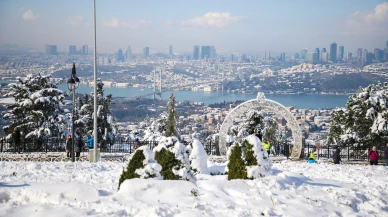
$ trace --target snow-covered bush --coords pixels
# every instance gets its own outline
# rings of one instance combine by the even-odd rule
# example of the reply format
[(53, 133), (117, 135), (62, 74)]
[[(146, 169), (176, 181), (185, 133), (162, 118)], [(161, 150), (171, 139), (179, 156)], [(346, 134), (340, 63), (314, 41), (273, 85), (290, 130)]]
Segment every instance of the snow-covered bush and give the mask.
[(268, 155), (261, 144), (261, 142), (255, 135), (250, 135), (240, 142), (236, 142), (228, 151), (227, 155), (229, 160), (228, 167), (228, 179), (254, 179), (264, 177), (268, 172), (271, 168), (272, 164), (268, 157)]
[(154, 148), (155, 156), (156, 161), (162, 166), (162, 170), (160, 173), (163, 177), (163, 179), (168, 180), (186, 180), (190, 181), (195, 182), (195, 178), (191, 169), (189, 161), (189, 150), (181, 143), (180, 143), (176, 137), (161, 137), (158, 146)]
[(208, 157), (206, 152), (202, 144), (199, 140), (195, 139), (194, 139), (190, 145), (191, 147), (191, 152), (189, 157), (190, 161), (191, 168), (195, 175), (196, 174), (209, 174), (208, 170), (207, 161)]
[(128, 179), (139, 178), (146, 179), (151, 178), (160, 179), (162, 178), (160, 174), (161, 169), (162, 169), (161, 165), (156, 162), (154, 158), (154, 153), (146, 146), (141, 146), (133, 153), (129, 159), (129, 162), (127, 168), (123, 170), (119, 180), (119, 189), (121, 184)]

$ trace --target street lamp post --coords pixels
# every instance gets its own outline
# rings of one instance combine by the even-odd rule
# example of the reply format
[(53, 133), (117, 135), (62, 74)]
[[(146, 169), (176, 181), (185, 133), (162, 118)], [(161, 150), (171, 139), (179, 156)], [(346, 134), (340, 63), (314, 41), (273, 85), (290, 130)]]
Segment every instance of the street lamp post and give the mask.
[(79, 79), (76, 75), (75, 63), (73, 63), (72, 72), (71, 76), (67, 81), (68, 88), (72, 93), (73, 96), (72, 101), (72, 140), (72, 148), (71, 152), (72, 156), (72, 162), (75, 162), (75, 154), (74, 149), (75, 151), (74, 136), (74, 125), (75, 117), (74, 119), (75, 103), (75, 90), (78, 88), (80, 80)]

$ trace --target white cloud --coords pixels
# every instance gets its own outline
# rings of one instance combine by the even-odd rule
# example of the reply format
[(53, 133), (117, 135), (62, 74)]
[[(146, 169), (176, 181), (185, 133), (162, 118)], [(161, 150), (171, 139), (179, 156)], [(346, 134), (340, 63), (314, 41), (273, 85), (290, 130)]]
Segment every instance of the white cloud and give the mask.
[(67, 18), (66, 23), (72, 25), (76, 25), (80, 23), (84, 18), (83, 17), (79, 15), (75, 15), (75, 16), (68, 17), (68, 20)]
[(151, 25), (151, 21), (143, 20), (135, 20), (125, 21), (121, 21), (118, 19), (114, 17), (113, 18), (107, 21), (103, 21), (103, 25), (107, 27), (115, 28), (119, 27), (130, 28), (137, 28), (143, 26), (147, 26)]
[(33, 20), (38, 18), (41, 17), (41, 14), (35, 14), (37, 15), (33, 14), (34, 13), (30, 10), (29, 10), (25, 12), (24, 12), (22, 17), (24, 18), (22, 19), (29, 20)]
[(22, 7), (18, 10), (21, 11), (22, 11), (26, 8), (24, 7)]
[(246, 19), (246, 17), (240, 16), (231, 16), (230, 12), (225, 12), (219, 13), (221, 12), (208, 12), (203, 16), (199, 17), (195, 17), (184, 21), (179, 22), (182, 26), (191, 27), (200, 27), (198, 28), (205, 27), (223, 27), (232, 23), (240, 22), (241, 21), (245, 19)]
[(356, 11), (356, 12), (348, 17), (347, 21), (346, 32), (344, 33), (351, 34), (388, 34), (388, 1), (379, 5), (377, 5), (375, 9), (365, 12)]

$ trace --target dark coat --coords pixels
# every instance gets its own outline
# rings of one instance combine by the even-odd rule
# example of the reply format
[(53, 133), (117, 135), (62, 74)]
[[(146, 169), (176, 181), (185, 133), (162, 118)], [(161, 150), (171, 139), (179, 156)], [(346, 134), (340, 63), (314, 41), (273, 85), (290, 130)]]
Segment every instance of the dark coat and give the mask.
[(12, 133), (13, 140), (15, 144), (19, 145), (21, 141), (21, 134), (19, 130), (17, 130)]
[(385, 151), (385, 159), (388, 159), (388, 146)]
[(66, 151), (71, 152), (72, 148), (72, 140), (71, 139), (67, 139), (66, 144)]
[(335, 164), (339, 164), (341, 160), (340, 155), (340, 149), (336, 149), (333, 154), (334, 165)]

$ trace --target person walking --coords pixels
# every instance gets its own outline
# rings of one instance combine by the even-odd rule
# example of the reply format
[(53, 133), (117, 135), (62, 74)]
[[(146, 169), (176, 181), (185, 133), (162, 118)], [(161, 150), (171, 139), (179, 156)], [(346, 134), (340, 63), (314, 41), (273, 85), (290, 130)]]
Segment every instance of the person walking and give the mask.
[(340, 164), (341, 159), (340, 156), (340, 149), (341, 148), (337, 147), (333, 154), (333, 158), (334, 164)]
[(378, 165), (378, 159), (379, 155), (377, 149), (376, 151), (376, 146), (373, 146), (371, 151), (368, 152), (369, 157), (370, 161), (370, 165)]
[(89, 133), (87, 139), (86, 137), (86, 142), (90, 143), (89, 144), (89, 149), (93, 149), (94, 145), (94, 137), (92, 137)]
[(388, 166), (388, 144), (386, 145), (385, 154), (386, 166)]
[(76, 144), (75, 149), (76, 156), (75, 156), (77, 160), (79, 160), (80, 154), (80, 153), (82, 150), (83, 142), (81, 137), (78, 137)]
[(268, 140), (266, 139), (264, 139), (263, 145), (265, 150), (267, 151), (269, 157), (270, 153), (270, 144)]
[(261, 140), (259, 141), (262, 141), (262, 136), (261, 131), (256, 131), (258, 132), (254, 135)]
[(19, 130), (16, 128), (14, 128), (14, 130), (12, 134), (12, 136), (14, 144), (15, 151), (16, 153), (20, 153), (20, 147), (21, 139), (21, 135), (20, 130)]
[(66, 147), (67, 157), (69, 158), (71, 157), (72, 145), (72, 138), (70, 134), (69, 134), (66, 141)]

